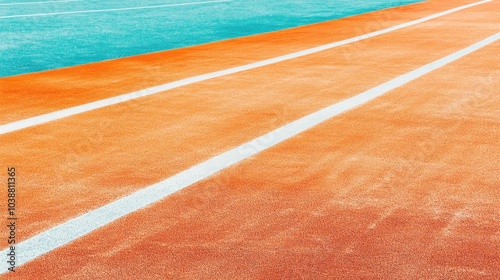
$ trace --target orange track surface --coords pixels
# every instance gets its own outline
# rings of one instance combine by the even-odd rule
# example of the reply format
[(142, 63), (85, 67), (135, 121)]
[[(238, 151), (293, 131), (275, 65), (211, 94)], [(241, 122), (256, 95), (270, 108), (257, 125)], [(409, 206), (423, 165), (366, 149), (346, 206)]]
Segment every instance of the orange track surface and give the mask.
[[(146, 280), (157, 277), (230, 279), (243, 278), (354, 278), (433, 279), (500, 278), (500, 184), (499, 103), (499, 43), (495, 43), (402, 87), (362, 107), (342, 115), (147, 208), (126, 217), (18, 268), (17, 277), (43, 279), (73, 278), (78, 279), (134, 279), (141, 273)], [(497, 0), (389, 34), (285, 62), (195, 84), (129, 102), (0, 136), (2, 165), (16, 165), (19, 179), (19, 240), (23, 240), (63, 222), (172, 175), (307, 114), (354, 95), (470, 45), (498, 32), (500, 5)], [(301, 50), (409, 21), (473, 1), (432, 1), (288, 30), (188, 48), (51, 71), (0, 79), (0, 90), (9, 94), (0, 101), (0, 124), (184, 78)]]

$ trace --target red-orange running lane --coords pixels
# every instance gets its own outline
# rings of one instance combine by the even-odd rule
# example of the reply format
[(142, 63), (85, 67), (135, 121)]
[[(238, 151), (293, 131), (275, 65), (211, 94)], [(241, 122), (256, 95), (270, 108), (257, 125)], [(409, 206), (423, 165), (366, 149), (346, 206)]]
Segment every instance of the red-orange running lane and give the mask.
[[(23, 198), (19, 213), (25, 224), (19, 228), (18, 237), (20, 241), (132, 192), (157, 182), (305, 115), (344, 99), (475, 43), (495, 33), (496, 25), (480, 23), (489, 22), (485, 18), (492, 6), (477, 6), (436, 20), (361, 42), (281, 63), (187, 86), (152, 96), (0, 136), (0, 157), (6, 164), (18, 166), (21, 186), (18, 193)], [(419, 48), (413, 47), (419, 41)]]
[(161, 202), (132, 214), (66, 246), (46, 255), (19, 269), (19, 275), (26, 279), (43, 273), (49, 279), (107, 279), (114, 277), (133, 280), (138, 274), (143, 279), (451, 279), (499, 279), (500, 208), (499, 169), (500, 145), (498, 141), (500, 126), (498, 119), (500, 98), (494, 89), (500, 87), (497, 51), (500, 43), (488, 47), (404, 86), (369, 104), (326, 122), (217, 175), (167, 198)]
[[(139, 274), (144, 279), (236, 279), (247, 278), (270, 279), (316, 278), (331, 279), (444, 279), (498, 279), (500, 231), (499, 218), (499, 100), (495, 89), (500, 89), (498, 43), (488, 47), (405, 86), (372, 103), (337, 118), (147, 208), (123, 218), (19, 268), (16, 276), (22, 279), (136, 279)], [(164, 93), (0, 136), (0, 156), (2, 163), (19, 166), (20, 198), (19, 216), (23, 218), (19, 241), (165, 178), (307, 114), (354, 95), (470, 45), (498, 32), (498, 1), (492, 2), (375, 38), (274, 65), (179, 88)], [(9, 113), (0, 115), (2, 123), (174, 80), (307, 48), (352, 36), (381, 17), (389, 18), (377, 27), (384, 28), (473, 1), (434, 1), (315, 25), (179, 50), (2, 79), (1, 87), (14, 93), (10, 104), (0, 103)], [(179, 70), (167, 78), (154, 73), (168, 68)], [(52, 83), (78, 77), (74, 83)], [(30, 95), (29, 106), (18, 101)], [(123, 77), (114, 86), (108, 87), (117, 76)], [(22, 81), (35, 81), (31, 88)], [(56, 91), (44, 91), (48, 87), (57, 87)], [(190, 63), (201, 67), (185, 67)]]
[(473, 0), (456, 0), (454, 1), (428, 1), (428, 3), (390, 9), (353, 17), (275, 32), (175, 50), (142, 55), (91, 64), (5, 78), (0, 78), (0, 91), (2, 95), (0, 102), (0, 124), (3, 124), (110, 97), (131, 92), (177, 80), (245, 64), (357, 36), (427, 16), (442, 11), (477, 1)]

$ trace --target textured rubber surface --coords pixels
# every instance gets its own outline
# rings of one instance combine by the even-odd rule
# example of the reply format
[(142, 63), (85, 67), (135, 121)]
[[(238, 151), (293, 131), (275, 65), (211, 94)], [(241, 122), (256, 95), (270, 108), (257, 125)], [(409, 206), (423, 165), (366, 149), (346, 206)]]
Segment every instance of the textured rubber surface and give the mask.
[[(338, 0), (334, 1), (304, 0), (271, 1), (253, 0), (130, 0), (122, 1), (114, 0), (108, 1), (84, 0), (80, 1), (59, 1), (21, 5), (0, 6), (0, 37), (2, 41), (0, 45), (0, 77), (27, 73), (64, 67), (140, 54), (166, 50), (267, 32), (350, 16), (376, 10), (417, 2), (419, 0)], [(11, 5), (16, 2), (8, 1)]]
[[(132, 214), (18, 268), (16, 277), (42, 279), (118, 279), (196, 278), (270, 278), (493, 279), (499, 278), (499, 155), (499, 62), (497, 42), (412, 82), (364, 106), (329, 121), (257, 155), (206, 180), (181, 191), (156, 204)], [(498, 0), (412, 27), (297, 59), (188, 86), (141, 99), (0, 136), (1, 165), (15, 165), (19, 171), (19, 214), (23, 221), (18, 232), (19, 242), (61, 223), (170, 176), (301, 117), (366, 90), (471, 45), (499, 31)], [(433, 1), (282, 31), (183, 49), (27, 75), (0, 79), (1, 90), (10, 93), (0, 101), (4, 123), (177, 79), (251, 62), (358, 35), (360, 30), (389, 27), (474, 1)]]

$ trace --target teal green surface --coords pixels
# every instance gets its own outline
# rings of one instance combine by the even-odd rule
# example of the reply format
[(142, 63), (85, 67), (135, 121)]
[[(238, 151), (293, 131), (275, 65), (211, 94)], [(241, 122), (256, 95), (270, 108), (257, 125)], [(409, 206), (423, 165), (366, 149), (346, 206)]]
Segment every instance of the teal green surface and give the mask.
[[(355, 15), (385, 8), (418, 2), (414, 0), (342, 0), (330, 1), (308, 0), (232, 0), (225, 2), (208, 2), (211, 0), (154, 0), (142, 1), (138, 0), (110, 1), (81, 0), (50, 2), (46, 0), (34, 0), (30, 2), (12, 1), (0, 1), (0, 77), (53, 69), (152, 52), (177, 48), (277, 30)], [(190, 5), (149, 8), (134, 10), (101, 11), (103, 10), (175, 4), (188, 4)], [(70, 14), (52, 14), (74, 12)]]

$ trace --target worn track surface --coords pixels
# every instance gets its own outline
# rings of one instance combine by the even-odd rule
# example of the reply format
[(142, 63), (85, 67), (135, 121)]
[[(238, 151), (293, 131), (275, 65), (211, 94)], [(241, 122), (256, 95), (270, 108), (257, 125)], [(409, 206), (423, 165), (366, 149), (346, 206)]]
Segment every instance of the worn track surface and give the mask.
[[(406, 84), (370, 102), (331, 119), (140, 210), (136, 211), (24, 264), (1, 278), (32, 279), (138, 279), (222, 279), (500, 279), (500, 55), (500, 42), (495, 42)], [(0, 135), (0, 166), (16, 166), (19, 224), (16, 237), (19, 243), (69, 220), (160, 181), (302, 117), (367, 90), (476, 43), (500, 31), (499, 1), (493, 1), (368, 39), (278, 63), (187, 85), (149, 96)], [(259, 61), (376, 31), (470, 3), (469, 0), (431, 0), (425, 2), (302, 27), (192, 47), (0, 79), (0, 125), (190, 77)]]

